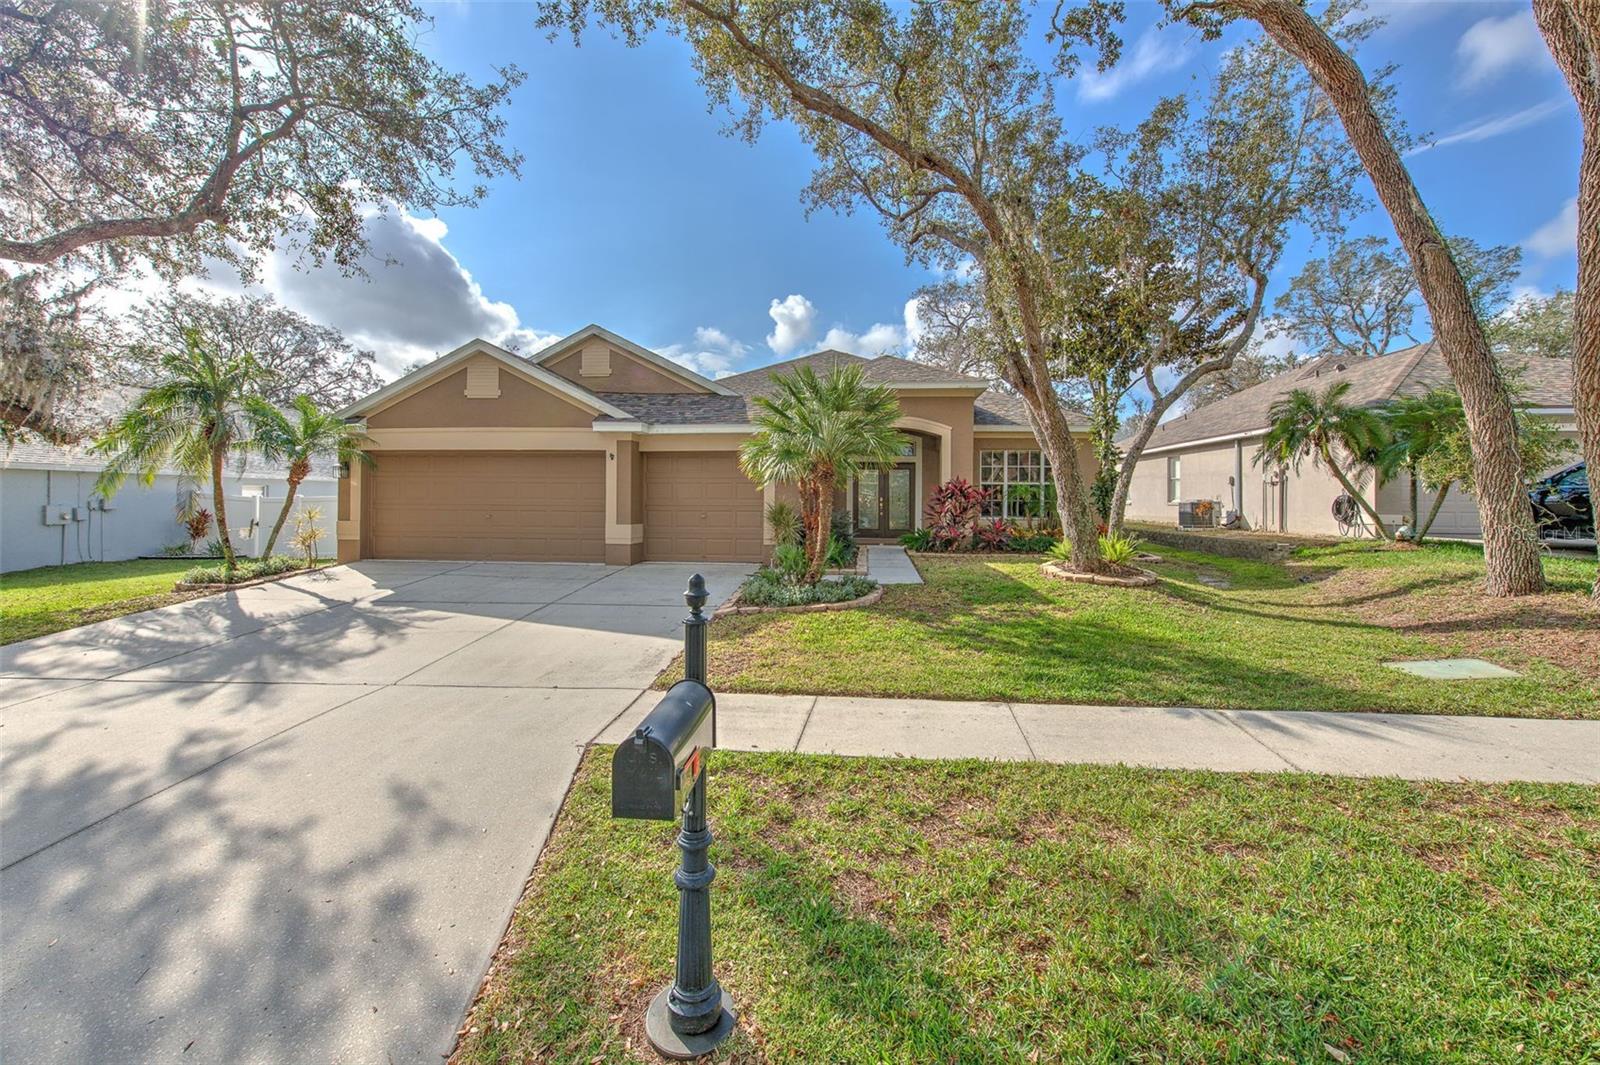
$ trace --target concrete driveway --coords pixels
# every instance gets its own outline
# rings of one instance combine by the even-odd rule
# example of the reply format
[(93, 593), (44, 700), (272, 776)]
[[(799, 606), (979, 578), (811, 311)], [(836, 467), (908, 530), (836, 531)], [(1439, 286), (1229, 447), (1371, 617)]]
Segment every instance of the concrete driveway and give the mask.
[(0, 1059), (7, 1061), (440, 1062), (549, 829), (583, 746), (628, 708), (681, 645), (682, 591), (691, 572), (706, 574), (714, 605), (730, 595), (750, 566), (660, 563), (627, 567), (498, 563), (364, 562), (0, 647)]

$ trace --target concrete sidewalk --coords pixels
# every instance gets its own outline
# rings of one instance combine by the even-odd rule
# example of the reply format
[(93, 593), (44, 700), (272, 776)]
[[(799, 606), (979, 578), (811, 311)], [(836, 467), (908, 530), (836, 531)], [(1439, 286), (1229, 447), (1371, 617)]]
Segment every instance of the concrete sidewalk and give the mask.
[[(718, 701), (719, 746), (730, 749), (880, 756), (1122, 764), (1162, 768), (1234, 771), (1301, 771), (1352, 776), (1392, 776), (1410, 779), (1600, 783), (1600, 722), (1339, 712), (1214, 710), (799, 696), (719, 694)], [(599, 736), (599, 742), (620, 743), (660, 695), (646, 691)]]

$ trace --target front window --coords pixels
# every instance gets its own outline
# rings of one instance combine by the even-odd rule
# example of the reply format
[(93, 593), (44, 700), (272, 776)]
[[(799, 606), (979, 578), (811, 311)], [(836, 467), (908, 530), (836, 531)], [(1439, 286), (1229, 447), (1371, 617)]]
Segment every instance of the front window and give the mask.
[(1181, 459), (1175, 455), (1167, 459), (1167, 496), (1169, 503), (1176, 503), (1180, 501), (1181, 493)]
[(979, 486), (991, 491), (992, 497), (983, 510), (986, 517), (1000, 517), (1027, 524), (1035, 524), (1042, 520), (1048, 522), (1056, 510), (1054, 485), (1051, 478), (1048, 457), (1038, 450), (991, 450), (979, 452)]

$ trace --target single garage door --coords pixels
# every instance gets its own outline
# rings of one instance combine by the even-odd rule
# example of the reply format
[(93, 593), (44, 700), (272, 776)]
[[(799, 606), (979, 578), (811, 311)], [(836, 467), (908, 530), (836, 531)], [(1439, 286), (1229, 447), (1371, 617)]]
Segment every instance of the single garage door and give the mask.
[(740, 472), (735, 452), (644, 452), (644, 500), (645, 558), (654, 561), (761, 561), (765, 558), (761, 490)]
[(362, 470), (363, 531), (371, 558), (600, 562), (604, 560), (605, 483), (604, 452), (381, 452), (375, 455), (376, 465)]

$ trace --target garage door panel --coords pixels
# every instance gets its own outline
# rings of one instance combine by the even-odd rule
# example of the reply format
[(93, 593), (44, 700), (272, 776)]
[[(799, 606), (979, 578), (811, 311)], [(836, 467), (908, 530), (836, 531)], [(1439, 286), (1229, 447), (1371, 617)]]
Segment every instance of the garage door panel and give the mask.
[(663, 561), (762, 561), (767, 553), (763, 544), (762, 493), (739, 469), (735, 452), (645, 452), (644, 457), (644, 489), (645, 558)]
[(513, 561), (604, 561), (604, 461), (601, 452), (380, 453), (376, 467), (363, 473), (364, 521), (370, 530), (370, 554), (374, 557), (508, 560)]

